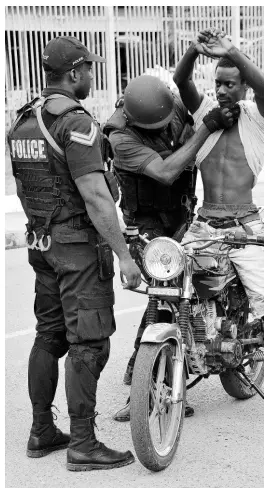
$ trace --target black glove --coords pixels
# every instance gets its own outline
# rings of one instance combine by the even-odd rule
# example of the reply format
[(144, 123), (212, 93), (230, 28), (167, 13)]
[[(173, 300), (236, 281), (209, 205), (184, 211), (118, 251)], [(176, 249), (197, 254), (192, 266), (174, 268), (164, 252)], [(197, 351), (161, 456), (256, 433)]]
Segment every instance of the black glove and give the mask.
[(237, 120), (239, 116), (240, 112), (240, 106), (236, 105), (230, 109), (225, 107), (223, 108), (217, 107), (211, 110), (203, 119), (204, 124), (205, 124), (210, 132), (211, 133), (221, 129), (227, 129), (231, 127)]

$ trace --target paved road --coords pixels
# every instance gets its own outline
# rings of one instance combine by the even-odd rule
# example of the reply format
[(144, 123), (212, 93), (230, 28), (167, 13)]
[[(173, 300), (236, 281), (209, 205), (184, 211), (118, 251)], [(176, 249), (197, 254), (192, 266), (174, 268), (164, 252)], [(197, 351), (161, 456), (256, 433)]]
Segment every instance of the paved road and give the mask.
[[(25, 456), (25, 449), (31, 423), (31, 415), (30, 404), (27, 393), (27, 363), (34, 336), (35, 321), (33, 316), (32, 307), (34, 291), (34, 277), (31, 269), (27, 264), (27, 255), (26, 248), (6, 251), (6, 488), (89, 488), (145, 488), (151, 485), (156, 488), (176, 487), (183, 488), (263, 488), (263, 404), (259, 396), (247, 401), (237, 401), (229, 397), (223, 390), (218, 378), (214, 377), (203, 381), (189, 393), (189, 400), (195, 408), (196, 412), (195, 416), (185, 420), (181, 442), (172, 465), (161, 473), (152, 473), (146, 470), (137, 459), (134, 464), (121, 469), (83, 473), (70, 473), (65, 468), (66, 452), (61, 451), (40, 459), (30, 459)], [(97, 409), (100, 414), (97, 419), (99, 430), (96, 435), (109, 446), (120, 449), (133, 449), (128, 423), (118, 424), (111, 419), (113, 414), (124, 402), (130, 389), (122, 384), (122, 378), (127, 359), (132, 351), (136, 330), (135, 324), (139, 322), (145, 302), (145, 297), (121, 289), (117, 273), (115, 281), (117, 332), (113, 335), (111, 356), (99, 382), (98, 401)], [(61, 429), (68, 430), (69, 426), (64, 388), (64, 360), (60, 359), (60, 379), (55, 403), (59, 409), (58, 422)]]

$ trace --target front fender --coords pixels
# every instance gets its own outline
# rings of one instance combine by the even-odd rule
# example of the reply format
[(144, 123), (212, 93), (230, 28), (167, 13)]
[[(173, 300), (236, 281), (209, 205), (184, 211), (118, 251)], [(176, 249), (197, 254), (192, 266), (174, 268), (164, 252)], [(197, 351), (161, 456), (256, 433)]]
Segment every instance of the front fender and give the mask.
[[(181, 332), (178, 325), (174, 323), (173, 324), (164, 322), (159, 322), (161, 323), (150, 324), (145, 330), (143, 334), (141, 339), (141, 343), (162, 343), (168, 340), (173, 340), (178, 345), (179, 353), (180, 357), (182, 357), (183, 352)], [(186, 372), (186, 377), (188, 380), (189, 376), (186, 356), (184, 353), (184, 364)]]
[(180, 343), (181, 343), (181, 332), (178, 325), (174, 323), (174, 324), (163, 322), (152, 324), (147, 326), (143, 334), (141, 339), (141, 343), (146, 342), (160, 343), (164, 342), (169, 339), (173, 339)]

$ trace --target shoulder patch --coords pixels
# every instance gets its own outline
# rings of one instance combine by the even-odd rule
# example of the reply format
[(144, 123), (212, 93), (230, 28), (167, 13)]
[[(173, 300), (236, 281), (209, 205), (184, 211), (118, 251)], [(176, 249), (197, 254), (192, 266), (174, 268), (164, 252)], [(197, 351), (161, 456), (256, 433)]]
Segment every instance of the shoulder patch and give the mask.
[(92, 122), (91, 125), (91, 129), (89, 133), (90, 134), (86, 134), (75, 131), (70, 131), (70, 140), (78, 143), (84, 145), (92, 146), (94, 143), (98, 133), (98, 129), (96, 125)]

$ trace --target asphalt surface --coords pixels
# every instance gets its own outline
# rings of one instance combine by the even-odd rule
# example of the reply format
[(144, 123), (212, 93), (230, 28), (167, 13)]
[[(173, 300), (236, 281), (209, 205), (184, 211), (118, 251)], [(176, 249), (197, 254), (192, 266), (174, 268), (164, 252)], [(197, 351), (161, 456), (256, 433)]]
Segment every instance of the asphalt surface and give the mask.
[[(75, 473), (66, 471), (66, 451), (60, 451), (39, 459), (30, 459), (26, 457), (25, 451), (31, 425), (31, 408), (27, 390), (27, 364), (34, 337), (35, 320), (33, 313), (34, 285), (34, 275), (27, 261), (27, 248), (6, 250), (6, 253), (6, 392), (6, 488), (57, 488), (144, 488), (151, 486), (158, 488), (174, 487), (181, 488), (263, 488), (263, 400), (258, 396), (246, 401), (238, 401), (228, 396), (222, 387), (218, 377), (212, 377), (199, 383), (196, 387), (188, 392), (188, 399), (195, 409), (195, 416), (185, 419), (180, 445), (172, 464), (163, 472), (153, 473), (146, 470), (137, 459), (135, 463), (123, 468), (105, 471)], [(146, 302), (144, 296), (121, 289), (117, 265), (115, 282), (117, 331), (112, 338), (111, 356), (99, 381), (97, 404), (97, 411), (101, 414), (97, 418), (97, 437), (108, 446), (121, 450), (131, 449), (135, 455), (132, 444), (129, 423), (118, 423), (111, 420), (114, 412), (125, 403), (130, 389), (121, 382), (128, 358), (132, 352), (136, 329)], [(68, 431), (69, 423), (64, 388), (64, 359), (61, 359), (59, 385), (54, 403), (59, 409), (57, 424), (61, 429)]]

